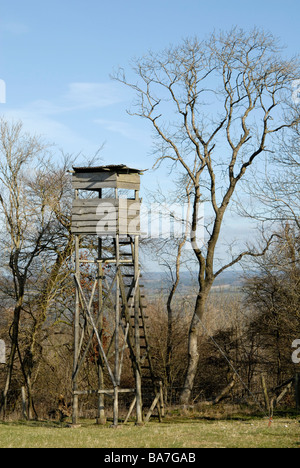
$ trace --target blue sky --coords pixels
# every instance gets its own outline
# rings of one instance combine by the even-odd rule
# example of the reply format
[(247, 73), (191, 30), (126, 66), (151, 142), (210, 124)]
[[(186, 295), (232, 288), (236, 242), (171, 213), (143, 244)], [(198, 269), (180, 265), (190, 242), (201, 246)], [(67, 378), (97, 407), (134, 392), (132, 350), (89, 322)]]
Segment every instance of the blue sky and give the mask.
[[(121, 66), (128, 70), (130, 59), (146, 54), (149, 49), (158, 51), (171, 44), (179, 43), (182, 38), (197, 35), (202, 38), (219, 29), (227, 30), (236, 25), (249, 30), (254, 26), (262, 27), (280, 38), (282, 43), (286, 45), (288, 55), (299, 53), (299, 32), (300, 4), (298, 0), (253, 0), (249, 2), (230, 0), (226, 1), (216, 0), (211, 2), (200, 0), (153, 0), (149, 2), (133, 0), (51, 0), (10, 0), (2, 3), (0, 10), (0, 78), (6, 82), (6, 104), (0, 104), (0, 114), (9, 118), (22, 119), (27, 130), (44, 136), (66, 152), (75, 153), (81, 152), (90, 156), (105, 142), (102, 156), (104, 164), (121, 163), (145, 169), (151, 167), (151, 132), (147, 123), (126, 114), (134, 95), (109, 78), (113, 70)], [(160, 180), (161, 184), (168, 179), (163, 172), (149, 173), (144, 178), (144, 185), (149, 186)]]
[(15, 118), (21, 118), (30, 130), (44, 135), (68, 152), (81, 152), (90, 155), (106, 141), (102, 156), (105, 162), (122, 162), (141, 167), (151, 167), (152, 159), (147, 156), (151, 151), (150, 128), (143, 122), (126, 114), (133, 96), (119, 84), (111, 81), (109, 76), (113, 69), (122, 66), (128, 70), (131, 57), (144, 55), (150, 49), (159, 50), (172, 43), (178, 43), (183, 37), (196, 35), (203, 37), (216, 29), (229, 29), (235, 25), (245, 28), (261, 26), (279, 36), (290, 54), (298, 54), (299, 36), (299, 4), (298, 0), (290, 1), (266, 0), (246, 2), (231, 0), (226, 2), (218, 0), (211, 2), (199, 0), (153, 0), (149, 2), (133, 0), (112, 0), (108, 1), (96, 0), (12, 0), (3, 3), (0, 9), (0, 78), (5, 80), (7, 88), (6, 104), (0, 104), (0, 113)]

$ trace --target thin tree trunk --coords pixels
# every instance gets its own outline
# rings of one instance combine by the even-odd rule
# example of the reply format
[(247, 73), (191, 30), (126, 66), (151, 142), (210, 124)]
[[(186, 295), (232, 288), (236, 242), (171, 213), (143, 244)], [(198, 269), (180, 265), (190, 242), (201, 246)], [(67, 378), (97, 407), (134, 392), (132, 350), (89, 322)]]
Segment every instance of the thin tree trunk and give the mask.
[(7, 366), (7, 373), (6, 380), (2, 397), (0, 409), (3, 413), (3, 418), (6, 419), (8, 391), (9, 392), (12, 379), (13, 370), (15, 358), (18, 346), (19, 329), (19, 325), (22, 306), (23, 296), (21, 297), (15, 307), (14, 311), (14, 315), (12, 327), (11, 338), (11, 349)]
[(173, 311), (172, 302), (180, 280), (179, 274), (180, 254), (179, 250), (177, 257), (176, 275), (176, 279), (169, 294), (167, 302), (168, 324), (167, 335), (167, 339), (166, 362), (166, 374), (167, 386), (171, 385), (172, 378), (171, 373), (173, 353), (173, 333), (174, 315)]
[(207, 296), (207, 294), (202, 294), (200, 293), (197, 298), (194, 314), (191, 324), (189, 332), (188, 345), (188, 364), (186, 373), (184, 387), (180, 399), (180, 403), (183, 405), (187, 405), (190, 401), (198, 366), (200, 354), (199, 353), (198, 341), (200, 326), (200, 321), (204, 314)]
[(173, 352), (173, 310), (171, 304), (172, 298), (173, 296), (172, 291), (169, 296), (167, 305), (168, 319), (167, 340), (166, 361), (166, 374), (167, 386), (169, 386), (171, 382), (171, 367)]
[(181, 394), (180, 401), (181, 405), (187, 405), (190, 400), (193, 388), (197, 370), (199, 360), (198, 341), (199, 325), (195, 323), (198, 318), (194, 319), (190, 328), (189, 334), (188, 353), (188, 366), (185, 378), (184, 388)]

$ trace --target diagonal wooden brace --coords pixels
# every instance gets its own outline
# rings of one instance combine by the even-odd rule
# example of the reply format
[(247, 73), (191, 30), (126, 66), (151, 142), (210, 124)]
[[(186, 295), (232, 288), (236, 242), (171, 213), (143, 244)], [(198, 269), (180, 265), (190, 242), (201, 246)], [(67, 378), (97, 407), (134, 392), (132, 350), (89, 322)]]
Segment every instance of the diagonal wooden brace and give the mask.
[(107, 368), (112, 382), (114, 387), (116, 388), (118, 386), (110, 366), (106, 355), (100, 338), (99, 335), (97, 327), (93, 319), (92, 315), (90, 311), (90, 308), (85, 297), (79, 280), (78, 279), (77, 275), (76, 274), (74, 275), (77, 286), (83, 300), (87, 314), (97, 339), (102, 355), (103, 358)]

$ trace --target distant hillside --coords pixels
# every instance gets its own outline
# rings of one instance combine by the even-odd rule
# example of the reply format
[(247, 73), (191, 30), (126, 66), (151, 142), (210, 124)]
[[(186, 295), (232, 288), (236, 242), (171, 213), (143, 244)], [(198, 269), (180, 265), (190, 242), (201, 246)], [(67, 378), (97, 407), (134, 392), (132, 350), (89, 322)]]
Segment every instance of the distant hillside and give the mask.
[[(151, 293), (160, 292), (168, 289), (170, 282), (170, 278), (166, 273), (162, 272), (143, 272), (143, 283), (147, 292)], [(225, 271), (216, 279), (214, 283), (213, 288), (230, 289), (235, 289), (241, 286), (243, 281), (242, 279), (243, 271)], [(192, 275), (188, 272), (182, 272), (181, 275), (180, 286), (179, 284), (178, 292), (182, 292), (197, 286), (197, 281), (196, 274)]]

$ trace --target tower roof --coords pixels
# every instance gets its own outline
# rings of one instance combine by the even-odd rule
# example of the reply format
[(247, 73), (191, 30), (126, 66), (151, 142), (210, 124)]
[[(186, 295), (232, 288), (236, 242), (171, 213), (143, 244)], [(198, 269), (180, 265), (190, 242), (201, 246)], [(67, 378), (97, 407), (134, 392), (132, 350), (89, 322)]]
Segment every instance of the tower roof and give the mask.
[(90, 167), (92, 166), (86, 167), (73, 167), (74, 172), (77, 173), (85, 173), (102, 172), (106, 172), (122, 174), (139, 173), (145, 172), (144, 171), (144, 170), (137, 169), (135, 168), (131, 168), (125, 165), (105, 165), (107, 166)]

